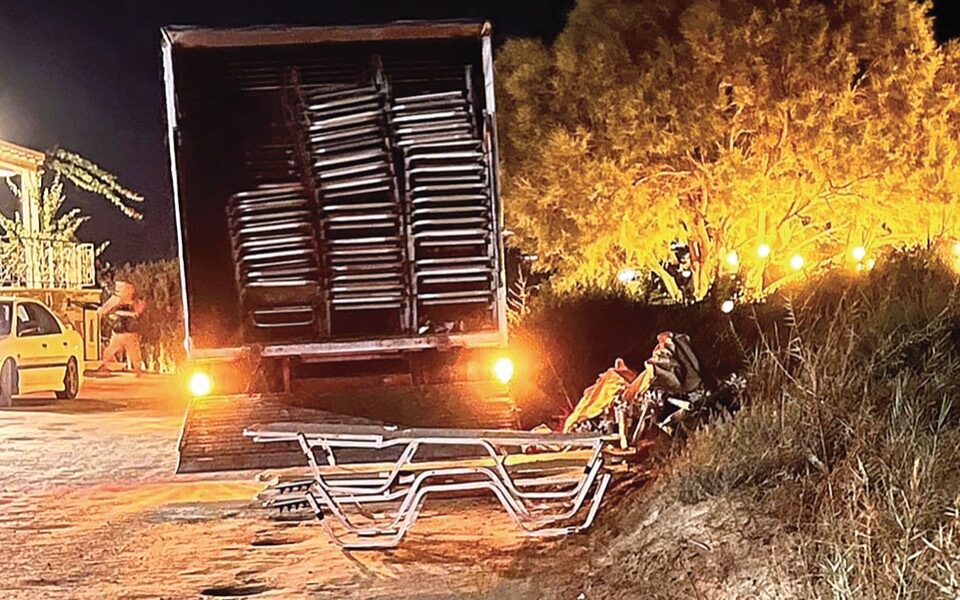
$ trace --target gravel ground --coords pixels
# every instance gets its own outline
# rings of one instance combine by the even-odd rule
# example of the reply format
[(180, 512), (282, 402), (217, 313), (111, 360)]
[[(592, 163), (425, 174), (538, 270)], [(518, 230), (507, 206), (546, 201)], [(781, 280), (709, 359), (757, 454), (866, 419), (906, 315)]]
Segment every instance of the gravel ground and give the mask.
[(442, 515), (427, 511), (401, 548), (388, 552), (345, 553), (331, 543), (317, 521), (275, 521), (252, 500), (263, 487), (254, 474), (207, 477), (173, 475), (182, 407), (175, 398), (172, 380), (149, 376), (139, 380), (124, 376), (88, 380), (80, 399), (64, 402), (38, 396), (23, 399), (0, 411), (0, 598), (194, 598), (201, 597), (316, 598), (444, 598), (465, 596), (503, 596), (505, 573), (515, 569), (530, 543), (517, 536), (509, 519), (483, 499), (447, 502)]

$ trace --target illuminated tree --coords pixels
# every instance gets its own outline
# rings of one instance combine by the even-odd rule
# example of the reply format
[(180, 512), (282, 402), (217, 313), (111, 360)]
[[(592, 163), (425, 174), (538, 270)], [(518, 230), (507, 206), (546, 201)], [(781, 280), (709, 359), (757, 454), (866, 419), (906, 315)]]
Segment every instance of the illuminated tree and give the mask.
[[(960, 53), (956, 45), (936, 45), (926, 4), (905, 0), (676, 0), (652, 3), (623, 0), (580, 0), (553, 46), (527, 40), (509, 41), (498, 56), (502, 126), (505, 206), (516, 244), (540, 255), (539, 268), (553, 273), (552, 284), (561, 291), (584, 286), (613, 287), (625, 267), (658, 274), (673, 298), (703, 298), (720, 276), (736, 277), (747, 296), (758, 297), (811, 270), (825, 267), (869, 268), (874, 258), (891, 246), (951, 238), (960, 234), (957, 192), (960, 188)], [(673, 241), (689, 247), (691, 258), (689, 282), (670, 274)]]
[[(110, 242), (104, 242), (97, 247), (80, 244), (76, 234), (79, 228), (91, 218), (83, 214), (79, 207), (63, 211), (65, 199), (64, 186), (58, 173), (49, 184), (43, 188), (35, 205), (37, 216), (36, 230), (29, 230), (16, 213), (12, 218), (0, 214), (0, 284), (26, 285), (30, 280), (29, 272), (48, 284), (66, 281), (79, 281), (84, 277), (74, 269), (87, 260), (92, 265), (93, 259), (104, 251)], [(21, 202), (26, 201), (23, 189), (15, 184), (10, 178), (7, 183), (12, 192)]]

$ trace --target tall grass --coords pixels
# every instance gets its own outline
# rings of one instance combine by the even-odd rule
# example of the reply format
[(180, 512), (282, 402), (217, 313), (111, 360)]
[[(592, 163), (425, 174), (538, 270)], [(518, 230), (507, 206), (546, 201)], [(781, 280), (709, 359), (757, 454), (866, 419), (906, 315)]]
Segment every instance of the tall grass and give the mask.
[(748, 393), (743, 410), (734, 417), (712, 424), (692, 439), (671, 468), (670, 481), (686, 503), (731, 495), (754, 497), (756, 505), (796, 532), (796, 557), (809, 577), (806, 583), (812, 596), (831, 598), (960, 598), (960, 303), (955, 274), (936, 257), (924, 251), (910, 251), (894, 257), (866, 276), (834, 274), (779, 299), (787, 315), (779, 327), (756, 327), (759, 341), (748, 364)]

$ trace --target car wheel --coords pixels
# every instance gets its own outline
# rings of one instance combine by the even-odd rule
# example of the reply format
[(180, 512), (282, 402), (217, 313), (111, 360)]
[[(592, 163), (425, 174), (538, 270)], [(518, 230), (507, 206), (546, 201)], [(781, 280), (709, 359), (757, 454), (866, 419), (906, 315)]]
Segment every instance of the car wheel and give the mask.
[(0, 407), (7, 407), (11, 405), (13, 397), (19, 394), (19, 387), (18, 374), (15, 362), (9, 358), (0, 369)]
[(65, 372), (64, 379), (64, 391), (56, 392), (57, 399), (72, 399), (76, 398), (79, 392), (79, 386), (80, 382), (78, 365), (76, 360), (71, 357), (68, 362)]

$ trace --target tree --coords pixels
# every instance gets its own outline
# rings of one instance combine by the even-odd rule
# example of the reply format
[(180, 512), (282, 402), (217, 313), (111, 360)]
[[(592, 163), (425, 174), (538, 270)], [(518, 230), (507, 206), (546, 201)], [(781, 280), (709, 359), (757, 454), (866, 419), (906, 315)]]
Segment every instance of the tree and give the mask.
[[(38, 211), (38, 231), (29, 231), (17, 214), (12, 218), (0, 214), (0, 284), (23, 285), (29, 283), (28, 271), (49, 285), (55, 282), (74, 282), (81, 279), (81, 274), (73, 270), (86, 260), (93, 261), (110, 243), (106, 242), (95, 248), (81, 246), (76, 234), (80, 227), (90, 219), (77, 207), (63, 213), (63, 205), (66, 198), (60, 175), (56, 174), (50, 184), (43, 188), (36, 206)], [(24, 202), (24, 190), (7, 178), (8, 186), (17, 198)]]
[(91, 251), (80, 246), (77, 234), (80, 227), (90, 219), (79, 207), (63, 212), (65, 197), (63, 177), (82, 189), (104, 197), (131, 219), (140, 220), (143, 215), (129, 204), (143, 202), (143, 197), (121, 186), (114, 175), (76, 154), (60, 149), (55, 149), (46, 153), (43, 170), (54, 174), (47, 184), (41, 171), (39, 179), (46, 184), (35, 199), (28, 197), (29, 192), (25, 186), (19, 186), (10, 178), (6, 179), (8, 187), (21, 203), (35, 201), (38, 219), (36, 225), (29, 227), (22, 222), (19, 215), (8, 217), (0, 214), (0, 283), (22, 285), (28, 271), (39, 273), (44, 281), (75, 281), (78, 276), (69, 272), (72, 267), (86, 260), (93, 261), (110, 243), (104, 242)]
[[(955, 44), (936, 45), (926, 3), (903, 0), (676, 0), (654, 3), (625, 0), (580, 0), (553, 46), (527, 40), (509, 41), (498, 56), (503, 149), (505, 206), (516, 244), (540, 255), (539, 268), (553, 273), (552, 284), (561, 291), (587, 286), (614, 287), (623, 268), (655, 273), (674, 299), (703, 298), (720, 278), (732, 277), (749, 297), (760, 297), (813, 269), (839, 266), (864, 269), (888, 247), (956, 236), (960, 231), (957, 191), (960, 183), (960, 52)], [(674, 241), (690, 249), (689, 281), (666, 267), (674, 260)]]
[(143, 202), (143, 196), (122, 186), (116, 176), (90, 161), (75, 153), (57, 148), (46, 153), (45, 167), (66, 178), (79, 188), (103, 197), (109, 201), (126, 216), (134, 220), (141, 220), (143, 215), (129, 204)]

